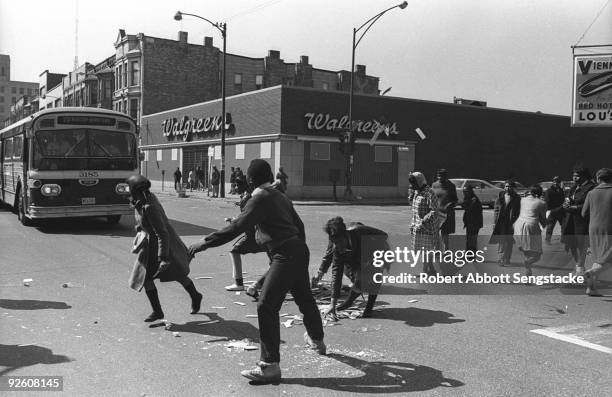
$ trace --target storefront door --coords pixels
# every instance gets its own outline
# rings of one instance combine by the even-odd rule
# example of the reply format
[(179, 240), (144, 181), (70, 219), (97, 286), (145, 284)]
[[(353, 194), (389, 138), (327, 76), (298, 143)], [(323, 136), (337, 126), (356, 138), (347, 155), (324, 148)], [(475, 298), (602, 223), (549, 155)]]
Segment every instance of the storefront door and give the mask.
[(192, 169), (195, 173), (199, 166), (202, 170), (204, 175), (204, 180), (200, 181), (204, 187), (208, 187), (209, 183), (209, 176), (208, 167), (209, 163), (208, 152), (208, 146), (200, 146), (196, 147), (183, 148), (183, 182), (187, 182), (189, 173)]

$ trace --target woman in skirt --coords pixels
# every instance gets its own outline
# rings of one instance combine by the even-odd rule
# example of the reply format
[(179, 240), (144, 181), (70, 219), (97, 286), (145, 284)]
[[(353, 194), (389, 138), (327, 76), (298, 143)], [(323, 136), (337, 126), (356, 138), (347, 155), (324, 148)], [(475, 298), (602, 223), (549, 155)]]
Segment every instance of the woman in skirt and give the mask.
[(514, 224), (514, 234), (519, 250), (524, 254), (525, 276), (532, 276), (532, 265), (541, 259), (542, 251), (542, 239), (541, 228), (546, 227), (546, 203), (539, 198), (542, 196), (542, 188), (538, 185), (533, 185), (521, 200), (519, 217)]

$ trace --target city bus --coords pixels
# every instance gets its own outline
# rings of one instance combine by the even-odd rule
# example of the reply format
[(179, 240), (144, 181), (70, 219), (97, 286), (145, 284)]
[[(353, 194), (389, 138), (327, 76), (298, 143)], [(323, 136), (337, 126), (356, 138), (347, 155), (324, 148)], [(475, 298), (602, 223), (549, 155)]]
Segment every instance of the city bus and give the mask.
[(138, 172), (138, 155), (136, 123), (125, 114), (109, 110), (93, 108), (71, 108), (67, 107), (43, 110), (0, 130), (0, 161), (2, 172), (0, 179), (0, 201), (12, 207), (21, 223), (27, 226), (40, 219), (71, 217), (106, 217), (110, 224), (118, 223), (122, 215), (132, 214), (129, 203), (129, 188), (125, 182), (126, 178)]

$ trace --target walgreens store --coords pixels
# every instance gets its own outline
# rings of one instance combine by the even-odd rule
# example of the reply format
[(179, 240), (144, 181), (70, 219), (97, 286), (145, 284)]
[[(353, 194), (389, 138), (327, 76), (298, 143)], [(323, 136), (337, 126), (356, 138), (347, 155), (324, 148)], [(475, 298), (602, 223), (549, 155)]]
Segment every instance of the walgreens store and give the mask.
[[(340, 130), (348, 127), (348, 93), (281, 86), (277, 86), (226, 98), (226, 149), (225, 153), (226, 191), (229, 191), (230, 167), (240, 167), (245, 173), (252, 158), (264, 158), (270, 163), (275, 174), (281, 166), (288, 176), (288, 196), (295, 198), (331, 198), (333, 194), (333, 179), (338, 179), (337, 192), (341, 197), (345, 183), (346, 156), (340, 151)], [(406, 197), (409, 172), (414, 169), (416, 132), (408, 130), (407, 117), (401, 106), (389, 106), (393, 98), (360, 95), (355, 97), (354, 118), (357, 128), (354, 150), (353, 191), (357, 196), (372, 198)], [(172, 187), (173, 173), (179, 167), (185, 181), (189, 172), (201, 167), (209, 177), (213, 164), (221, 170), (221, 100), (216, 100), (149, 115), (142, 117), (141, 148), (145, 154), (142, 173), (153, 181), (165, 180), (167, 188)]]

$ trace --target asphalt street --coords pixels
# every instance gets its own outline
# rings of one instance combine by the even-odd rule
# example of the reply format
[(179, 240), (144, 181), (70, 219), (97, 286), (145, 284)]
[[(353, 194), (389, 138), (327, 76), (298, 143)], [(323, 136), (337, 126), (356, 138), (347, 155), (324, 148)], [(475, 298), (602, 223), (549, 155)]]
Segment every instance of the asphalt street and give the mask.
[[(252, 385), (239, 375), (240, 370), (255, 365), (260, 351), (226, 347), (229, 342), (246, 340), (257, 348), (259, 339), (255, 303), (243, 293), (227, 292), (222, 288), (232, 282), (228, 252), (231, 245), (212, 249), (197, 256), (191, 264), (191, 276), (204, 297), (201, 312), (191, 316), (189, 296), (178, 283), (157, 284), (167, 323), (146, 324), (142, 321), (151, 311), (145, 295), (127, 288), (127, 279), (135, 256), (130, 253), (133, 231), (133, 217), (125, 217), (118, 226), (109, 226), (102, 220), (57, 219), (29, 228), (23, 227), (12, 212), (0, 208), (0, 375), (63, 376), (63, 395), (80, 396), (123, 395), (127, 396), (326, 395), (383, 394), (439, 396), (597, 396), (612, 395), (612, 292), (609, 273), (604, 278), (604, 298), (586, 297), (581, 286), (551, 285), (539, 286), (385, 285), (372, 319), (343, 319), (325, 327), (328, 357), (320, 357), (303, 349), (304, 326), (297, 321), (290, 327), (281, 326), (281, 353), (282, 383), (274, 385)], [(315, 273), (327, 242), (321, 226), (331, 217), (338, 215), (383, 229), (390, 234), (391, 247), (406, 246), (411, 207), (386, 205), (295, 205), (306, 226), (311, 256), (310, 272)], [(159, 196), (172, 223), (187, 244), (225, 225), (224, 218), (235, 215), (239, 209), (229, 201), (201, 197), (179, 198), (163, 194)], [(555, 236), (535, 274), (567, 274), (574, 266)], [(487, 246), (487, 262), (460, 270), (463, 275), (475, 270), (496, 275), (523, 271), (518, 251), (509, 268), (494, 263), (495, 247)], [(265, 254), (244, 257), (245, 280), (254, 280), (268, 267)], [(297, 307), (288, 299), (282, 310), (283, 314), (299, 315)], [(392, 275), (406, 271), (406, 266), (393, 265)], [(484, 223), (491, 224), (492, 211), (486, 211)], [(461, 237), (456, 237), (451, 244), (460, 249)], [(446, 267), (442, 273), (457, 273)], [(481, 234), (490, 233), (490, 225)]]

